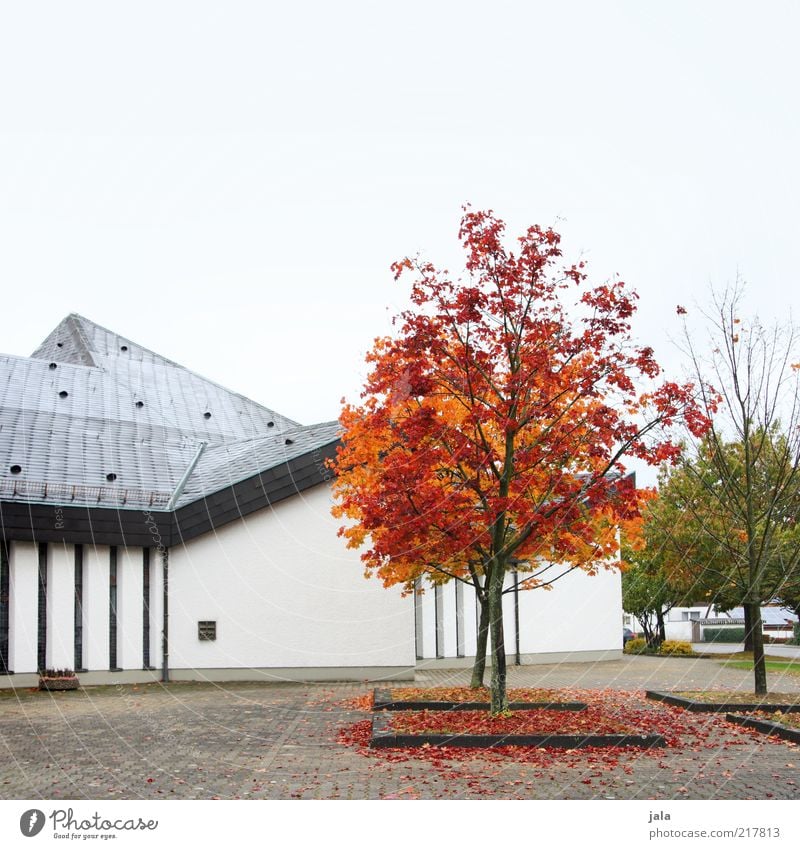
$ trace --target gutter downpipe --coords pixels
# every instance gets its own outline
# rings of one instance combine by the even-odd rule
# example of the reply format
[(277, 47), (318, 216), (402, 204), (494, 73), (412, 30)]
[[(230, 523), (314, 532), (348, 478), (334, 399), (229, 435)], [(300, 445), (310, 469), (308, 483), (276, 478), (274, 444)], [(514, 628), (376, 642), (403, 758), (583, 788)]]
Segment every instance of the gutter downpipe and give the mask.
[[(168, 630), (169, 608), (169, 548), (163, 548), (161, 552), (162, 558), (163, 615), (162, 632), (162, 682), (169, 683), (169, 637)], [(189, 479), (208, 444), (206, 440), (200, 440), (196, 452), (174, 490), (165, 509), (168, 513), (173, 511)]]
[(173, 511), (189, 479), (209, 442), (201, 439), (194, 456), (190, 462), (172, 494), (168, 503), (165, 508), (166, 511)]

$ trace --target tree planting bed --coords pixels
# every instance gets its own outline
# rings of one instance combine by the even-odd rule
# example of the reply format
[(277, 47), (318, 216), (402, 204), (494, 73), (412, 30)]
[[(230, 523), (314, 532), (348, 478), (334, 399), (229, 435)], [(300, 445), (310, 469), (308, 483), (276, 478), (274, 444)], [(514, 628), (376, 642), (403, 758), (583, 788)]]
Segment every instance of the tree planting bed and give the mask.
[(492, 717), (484, 710), (424, 710), (377, 714), (372, 718), (370, 748), (427, 748), (431, 747), (490, 748), (513, 746), (571, 749), (590, 747), (626, 747), (653, 748), (667, 745), (661, 734), (641, 734), (596, 709), (570, 713), (559, 710), (540, 708), (535, 710), (519, 711), (504, 717)]
[[(471, 711), (490, 710), (489, 690), (476, 690), (465, 688), (394, 688), (390, 689), (374, 689), (373, 710), (402, 711)], [(583, 711), (587, 706), (585, 702), (566, 700), (559, 691), (521, 688), (513, 688), (508, 691), (509, 701), (509, 710), (516, 711), (536, 710)], [(480, 694), (481, 698), (475, 699), (476, 694)]]
[(670, 705), (681, 707), (694, 712), (716, 712), (727, 713), (732, 708), (744, 711), (754, 711), (761, 710), (780, 711), (784, 713), (800, 712), (800, 694), (768, 694), (760, 697), (752, 694), (728, 691), (666, 692), (647, 690), (645, 696), (649, 699), (660, 701)]
[(748, 716), (728, 713), (725, 718), (729, 722), (747, 728), (753, 729), (767, 735), (781, 738), (796, 743), (800, 743), (800, 724), (790, 727), (782, 722), (776, 721), (774, 717), (770, 719), (763, 717)]

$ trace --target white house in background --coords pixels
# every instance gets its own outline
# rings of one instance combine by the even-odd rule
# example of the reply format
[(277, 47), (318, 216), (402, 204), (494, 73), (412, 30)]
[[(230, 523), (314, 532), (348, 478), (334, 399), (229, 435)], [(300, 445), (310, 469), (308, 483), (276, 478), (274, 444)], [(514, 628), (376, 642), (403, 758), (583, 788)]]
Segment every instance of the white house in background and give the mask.
[[(33, 685), (40, 668), (75, 668), (84, 683), (185, 679), (362, 680), (366, 678), (410, 678), (419, 664), (466, 664), (475, 647), (476, 606), (469, 590), (455, 584), (411, 599), (364, 577), (358, 554), (345, 548), (331, 514), (330, 473), (324, 461), (335, 454), (338, 427), (335, 421), (306, 427), (204, 378), (74, 313), (63, 320), (30, 357), (0, 356), (0, 687)], [(593, 578), (573, 572), (548, 592), (539, 590), (506, 596), (506, 636), (510, 661), (606, 658), (620, 656), (620, 576), (607, 572)]]
[[(741, 606), (726, 612), (716, 612), (708, 605), (688, 607), (673, 607), (665, 616), (665, 634), (667, 639), (695, 642), (702, 642), (704, 628), (718, 629), (722, 628), (741, 629), (745, 627), (744, 611)], [(777, 605), (766, 605), (761, 608), (763, 634), (779, 640), (790, 640), (793, 636), (793, 627), (798, 618), (792, 611)], [(637, 620), (631, 614), (624, 614), (625, 625), (634, 631), (641, 630)]]

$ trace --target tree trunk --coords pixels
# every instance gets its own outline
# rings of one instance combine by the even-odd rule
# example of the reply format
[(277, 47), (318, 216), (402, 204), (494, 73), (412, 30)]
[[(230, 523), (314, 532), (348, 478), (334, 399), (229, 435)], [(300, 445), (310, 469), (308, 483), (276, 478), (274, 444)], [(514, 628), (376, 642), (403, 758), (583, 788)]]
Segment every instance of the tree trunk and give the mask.
[(480, 614), (478, 627), (476, 653), (475, 660), (473, 667), (470, 688), (475, 689), (483, 687), (486, 663), (487, 645), (489, 633), (489, 607), (488, 600), (479, 598), (480, 606)]
[(754, 691), (756, 695), (767, 694), (767, 681), (764, 648), (763, 634), (760, 605), (754, 603), (751, 610), (753, 657), (754, 683)]
[(753, 632), (753, 623), (752, 606), (746, 602), (744, 604), (744, 628), (745, 632), (744, 647), (744, 651), (754, 651)]
[(488, 601), (492, 656), (491, 685), (491, 701), (490, 712), (493, 716), (508, 713), (507, 678), (502, 609), (504, 569), (499, 564), (495, 563), (488, 585)]
[(665, 623), (662, 609), (658, 608), (656, 612), (657, 624), (657, 637), (659, 646), (666, 640), (665, 627)]
[(652, 647), (654, 640), (653, 633), (651, 628), (649, 619), (643, 618), (639, 620), (646, 643), (648, 647)]

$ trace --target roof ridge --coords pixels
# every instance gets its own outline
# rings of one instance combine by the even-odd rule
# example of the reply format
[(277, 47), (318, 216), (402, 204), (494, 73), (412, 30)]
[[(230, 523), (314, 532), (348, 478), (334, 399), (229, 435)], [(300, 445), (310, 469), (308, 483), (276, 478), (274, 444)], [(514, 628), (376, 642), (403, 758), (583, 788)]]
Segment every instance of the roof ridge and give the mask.
[(170, 366), (178, 368), (187, 373), (251, 404), (270, 414), (276, 414), (287, 421), (300, 426), (299, 423), (249, 397), (217, 382), (140, 344), (129, 337), (124, 336), (77, 313), (71, 313), (67, 318), (76, 318), (114, 336), (121, 338), (157, 358)]
[(72, 319), (85, 323), (115, 337), (121, 338), (171, 366), (179, 368), (185, 371), (191, 371), (177, 362), (170, 359), (159, 353), (148, 348), (140, 343), (135, 341), (129, 337), (125, 336), (78, 313), (73, 312), (68, 315), (65, 321)]

